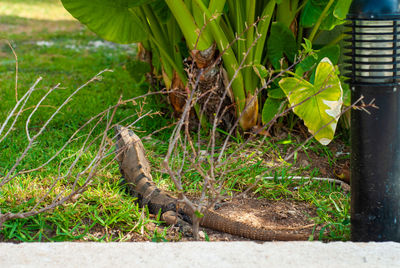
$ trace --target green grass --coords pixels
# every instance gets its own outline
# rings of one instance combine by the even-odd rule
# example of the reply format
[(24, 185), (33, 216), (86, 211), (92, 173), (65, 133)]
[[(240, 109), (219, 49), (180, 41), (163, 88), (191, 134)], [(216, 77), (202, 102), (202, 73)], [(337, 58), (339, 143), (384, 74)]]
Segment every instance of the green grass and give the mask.
[[(225, 183), (222, 194), (228, 196), (233, 196), (253, 186), (258, 177), (262, 174), (266, 177), (272, 177), (276, 179), (261, 179), (255, 186), (253, 192), (257, 198), (264, 198), (270, 200), (279, 200), (286, 199), (296, 201), (305, 202), (316, 208), (317, 215), (312, 218), (314, 222), (324, 227), (318, 234), (319, 239), (328, 240), (340, 240), (345, 241), (350, 238), (350, 193), (343, 190), (340, 186), (324, 181), (311, 180), (306, 177), (319, 177), (323, 176), (318, 168), (313, 167), (313, 165), (302, 167), (295, 166), (296, 162), (285, 162), (283, 158), (289, 149), (293, 149), (301, 144), (293, 141), (289, 144), (290, 137), (279, 142), (272, 142), (268, 139), (264, 144), (260, 141), (250, 142), (248, 146), (239, 151), (235, 150), (241, 145), (231, 142), (226, 155), (234, 154), (232, 158), (226, 162), (226, 165), (216, 171), (218, 182)], [(184, 170), (183, 185), (185, 192), (195, 195), (202, 189), (203, 177), (186, 163)], [(330, 149), (313, 140), (304, 145), (304, 151), (318, 155), (319, 159), (333, 165), (336, 159)], [(157, 183), (172, 191), (176, 191), (175, 187), (168, 182), (169, 175), (158, 172), (153, 177)], [(148, 144), (150, 159), (158, 167), (161, 163), (156, 152), (164, 145), (159, 143), (154, 145)], [(224, 177), (219, 176), (225, 168), (229, 170)], [(306, 176), (301, 180), (291, 179), (294, 176)], [(177, 161), (176, 167), (180, 166), (181, 162)], [(202, 167), (207, 170), (207, 163)]]
[(23, 18), (31, 19), (50, 20), (58, 21), (65, 20), (73, 20), (72, 16), (62, 7), (59, 0), (1, 0), (0, 13), (2, 16), (7, 15), (17, 16)]
[[(43, 77), (27, 107), (33, 105), (52, 86), (61, 83), (60, 89), (53, 92), (34, 116), (30, 125), (32, 133), (40, 128), (58, 105), (79, 86), (105, 68), (114, 70), (103, 75), (103, 79), (90, 85), (77, 94), (53, 121), (27, 157), (21, 164), (20, 169), (36, 167), (45, 161), (65, 143), (73, 132), (93, 116), (116, 103), (121, 95), (126, 99), (148, 92), (146, 84), (136, 84), (125, 68), (129, 56), (133, 57), (136, 52), (135, 46), (123, 46), (100, 42), (97, 37), (71, 18), (57, 0), (0, 0), (0, 35), (12, 43), (18, 55), (19, 72), (18, 79), (18, 97), (22, 96), (39, 76)], [(70, 240), (113, 241), (129, 241), (137, 238), (143, 227), (145, 240), (165, 241), (166, 231), (146, 231), (147, 224), (158, 221), (150, 220), (147, 214), (142, 215), (133, 198), (125, 193), (119, 182), (119, 170), (115, 163), (97, 176), (89, 188), (74, 202), (69, 202), (51, 211), (31, 218), (7, 221), (0, 233), (0, 240), (25, 241), (66, 241)], [(324, 225), (328, 233), (321, 238), (335, 240), (346, 240), (349, 236), (349, 195), (330, 183), (295, 181), (286, 177), (290, 171), (291, 175), (310, 174), (318, 176), (318, 170), (313, 170), (311, 166), (300, 169), (293, 173), (292, 165), (281, 161), (287, 149), (299, 144), (289, 137), (280, 143), (267, 142), (262, 145), (255, 143), (249, 145), (227, 164), (232, 169), (226, 176), (225, 194), (232, 195), (245, 189), (254, 183), (256, 176), (267, 170), (269, 176), (285, 176), (284, 180), (261, 180), (254, 189), (259, 198), (278, 199), (286, 198), (308, 202), (317, 207), (318, 216), (315, 221)], [(69, 157), (79, 150), (83, 139), (79, 139), (73, 143), (54, 161), (44, 169), (25, 176), (20, 176), (0, 190), (0, 210), (4, 212), (28, 211), (46, 191), (58, 173), (58, 163), (64, 158)], [(2, 42), (0, 46), (0, 123), (15, 104), (15, 63), (13, 54), (6, 43)], [(0, 177), (4, 175), (11, 167), (27, 143), (24, 127), (24, 120), (30, 114), (27, 110), (9, 137), (0, 144)], [(149, 158), (155, 168), (159, 165), (168, 148), (169, 130), (165, 130), (146, 142)], [(135, 126), (138, 133), (149, 133), (171, 123), (170, 116), (158, 115), (141, 121)], [(184, 178), (185, 191), (196, 194), (201, 188), (202, 178), (196, 171), (188, 169)], [(311, 142), (305, 145), (306, 152), (316, 152), (334, 163), (335, 159), (326, 147)], [(128, 104), (119, 108), (116, 114), (116, 121), (134, 114), (141, 108), (137, 105)], [(176, 190), (166, 174), (158, 171), (153, 173), (155, 181), (166, 190)], [(166, 106), (150, 98), (146, 102), (146, 109), (156, 111)], [(93, 151), (87, 151), (76, 168), (83, 168), (93, 156)], [(275, 165), (269, 165), (262, 156), (273, 154), (276, 160)], [(68, 182), (60, 181), (56, 187), (56, 192), (69, 187)], [(61, 166), (61, 172), (66, 172), (70, 159)], [(227, 153), (233, 152), (238, 145), (232, 142)], [(99, 128), (94, 134), (100, 134)], [(82, 134), (88, 133), (86, 128)]]
[[(90, 85), (77, 94), (69, 104), (58, 114), (21, 164), (19, 170), (37, 167), (57, 151), (80, 126), (93, 116), (116, 103), (121, 95), (126, 99), (142, 94), (147, 91), (147, 86), (135, 84), (125, 68), (129, 56), (135, 56), (136, 46), (121, 46), (103, 42), (71, 18), (58, 1), (16, 1), (0, 1), (0, 23), (1, 35), (12, 43), (18, 56), (18, 97), (22, 96), (39, 76), (43, 78), (26, 107), (34, 105), (45, 92), (60, 82), (60, 88), (51, 94), (31, 120), (30, 127), (33, 134), (38, 130), (61, 103), (79, 86), (105, 68), (114, 70), (103, 74), (101, 80)], [(26, 241), (105, 240), (125, 241), (131, 239), (126, 234), (139, 231), (150, 219), (140, 219), (140, 213), (134, 201), (119, 185), (119, 172), (116, 165), (111, 165), (109, 169), (99, 174), (86, 192), (82, 194), (76, 203), (71, 202), (50, 212), (26, 219), (11, 220), (5, 223), (1, 235), (5, 240)], [(3, 213), (29, 210), (52, 183), (58, 172), (58, 162), (79, 150), (83, 140), (82, 138), (72, 144), (54, 161), (44, 169), (26, 176), (20, 176), (0, 190), (0, 208)], [(0, 42), (0, 101), (0, 122), (4, 121), (5, 117), (15, 104), (15, 59), (6, 42)], [(0, 177), (4, 175), (11, 167), (26, 145), (27, 139), (24, 130), (24, 122), (32, 109), (24, 112), (11, 135), (0, 144)], [(138, 106), (129, 104), (117, 110), (116, 121), (136, 113)], [(159, 116), (156, 122), (144, 121), (137, 124), (137, 129), (156, 129), (167, 120)], [(81, 169), (90, 161), (92, 152), (88, 151), (77, 165), (77, 169)], [(61, 181), (55, 188), (59, 192), (69, 185)], [(65, 171), (71, 160), (62, 166), (61, 171)], [(150, 109), (155, 110), (159, 107), (151, 107), (151, 101), (147, 101)], [(101, 130), (96, 130), (94, 134), (99, 134)], [(43, 205), (51, 201), (49, 197)], [(116, 230), (107, 234), (107, 230)], [(103, 122), (99, 127), (105, 127)], [(87, 133), (87, 128), (82, 134)]]

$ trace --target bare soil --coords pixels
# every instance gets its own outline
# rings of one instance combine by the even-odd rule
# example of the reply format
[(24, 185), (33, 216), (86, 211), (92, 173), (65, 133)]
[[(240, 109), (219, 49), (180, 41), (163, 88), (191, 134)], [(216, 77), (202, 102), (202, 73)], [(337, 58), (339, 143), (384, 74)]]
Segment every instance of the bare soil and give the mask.
[[(298, 202), (284, 199), (276, 201), (261, 199), (249, 198), (233, 199), (232, 201), (223, 203), (217, 211), (224, 216), (231, 219), (248, 224), (257, 228), (261, 228), (275, 231), (278, 233), (298, 233), (311, 235), (315, 223), (309, 218), (316, 216), (316, 209), (303, 202)], [(243, 238), (223, 233), (208, 229), (205, 229), (210, 241), (225, 241), (250, 240)]]
[[(233, 219), (236, 221), (242, 222), (257, 228), (262, 228), (274, 231), (278, 233), (289, 233), (304, 234), (312, 236), (314, 227), (317, 234), (320, 229), (311, 219), (316, 216), (316, 208), (311, 206), (304, 202), (298, 202), (290, 200), (282, 200), (274, 201), (262, 199), (248, 198), (240, 198), (225, 202), (219, 205), (217, 212), (225, 217)], [(200, 241), (249, 241), (249, 239), (201, 227), (200, 236)], [(167, 231), (166, 239), (170, 241), (193, 241), (193, 237), (182, 237), (177, 227), (170, 227)], [(153, 223), (150, 223), (145, 226), (149, 233), (156, 232), (160, 234), (166, 226), (157, 226)], [(148, 241), (145, 235), (135, 233), (128, 239), (131, 241)]]
[[(315, 224), (312, 219), (317, 217), (316, 207), (304, 202), (296, 201), (288, 199), (275, 200), (259, 199), (255, 196), (249, 197), (239, 197), (221, 203), (216, 211), (223, 216), (259, 228), (273, 230), (278, 233), (287, 233), (306, 234), (311, 238), (318, 239), (318, 235), (322, 227)], [(302, 150), (298, 151), (296, 160), (291, 167), (291, 171), (302, 170), (302, 176), (309, 176), (312, 170), (318, 169), (319, 173), (317, 177), (338, 179), (345, 183), (341, 184), (343, 192), (349, 192), (350, 188), (349, 184), (350, 180), (349, 162), (348, 155), (350, 154), (349, 147), (339, 140), (336, 140), (328, 146), (329, 150), (332, 155), (331, 162), (326, 155), (310, 150), (306, 151)], [(251, 239), (244, 238), (206, 228), (201, 228), (200, 236), (200, 240), (219, 241), (247, 241)], [(166, 238), (171, 241), (192, 241), (193, 237), (181, 237), (177, 228), (171, 227), (167, 232)], [(281, 160), (276, 159), (271, 151), (271, 155), (260, 154), (263, 163), (273, 168), (282, 165)], [(158, 228), (158, 233), (161, 233), (164, 227), (150, 224), (145, 227), (151, 232)], [(147, 241), (140, 235), (132, 237), (132, 241)], [(256, 147), (247, 153), (253, 153), (257, 151)], [(307, 166), (311, 166), (307, 171), (303, 168)], [(243, 151), (244, 157), (248, 154)], [(295, 150), (295, 146), (290, 150)]]

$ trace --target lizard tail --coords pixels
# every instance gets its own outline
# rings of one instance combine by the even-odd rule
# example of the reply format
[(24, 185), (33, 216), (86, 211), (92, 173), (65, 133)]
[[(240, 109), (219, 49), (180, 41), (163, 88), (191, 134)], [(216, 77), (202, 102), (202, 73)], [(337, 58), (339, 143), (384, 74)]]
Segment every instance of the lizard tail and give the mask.
[(204, 217), (201, 219), (200, 224), (201, 226), (210, 228), (219, 231), (255, 240), (270, 241), (301, 241), (308, 240), (311, 234), (303, 233), (294, 233), (294, 230), (287, 231), (280, 229), (270, 229), (256, 228), (247, 224), (228, 218), (222, 216), (215, 212), (209, 210), (204, 212)]

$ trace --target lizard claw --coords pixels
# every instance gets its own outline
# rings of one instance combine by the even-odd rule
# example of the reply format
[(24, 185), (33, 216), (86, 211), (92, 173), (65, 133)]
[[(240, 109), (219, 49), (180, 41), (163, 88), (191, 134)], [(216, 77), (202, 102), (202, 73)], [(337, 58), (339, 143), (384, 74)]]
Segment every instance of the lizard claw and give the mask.
[(161, 219), (167, 223), (169, 225), (173, 225), (179, 227), (179, 229), (183, 234), (185, 236), (191, 236), (193, 235), (192, 228), (190, 224), (183, 220), (178, 216), (177, 216), (176, 212), (172, 211), (167, 211), (161, 215)]

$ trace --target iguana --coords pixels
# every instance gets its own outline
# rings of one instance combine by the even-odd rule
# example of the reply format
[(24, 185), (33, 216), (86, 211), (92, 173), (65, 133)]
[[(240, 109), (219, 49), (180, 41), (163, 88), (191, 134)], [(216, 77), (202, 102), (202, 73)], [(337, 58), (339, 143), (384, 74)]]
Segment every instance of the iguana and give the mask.
[[(140, 139), (133, 131), (121, 126), (115, 126), (117, 140), (116, 143), (116, 158), (125, 181), (130, 191), (134, 193), (137, 197), (141, 206), (148, 206), (149, 212), (153, 214), (158, 214), (161, 209), (161, 219), (170, 225), (176, 224), (182, 227), (188, 226), (193, 216), (192, 211), (185, 206), (178, 208), (178, 200), (157, 187), (153, 181), (150, 171), (150, 165), (145, 155), (145, 151), (142, 143)], [(287, 241), (294, 240), (307, 240), (310, 234), (286, 233), (277, 233), (276, 230), (268, 230), (251, 226), (244, 223), (232, 220), (219, 214), (213, 210), (206, 210), (200, 221), (200, 225), (211, 229), (251, 239), (268, 241), (275, 240)]]

